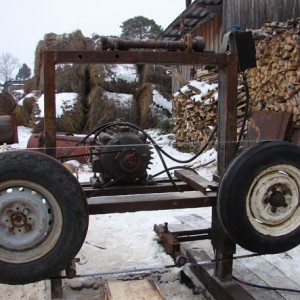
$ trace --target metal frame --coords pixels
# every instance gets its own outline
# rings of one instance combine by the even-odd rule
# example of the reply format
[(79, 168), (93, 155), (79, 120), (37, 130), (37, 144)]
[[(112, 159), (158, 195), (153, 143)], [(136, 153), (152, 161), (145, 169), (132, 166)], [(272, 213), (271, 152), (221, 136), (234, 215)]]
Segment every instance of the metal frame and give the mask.
[[(55, 64), (73, 63), (124, 64), (152, 64), (175, 65), (210, 65), (218, 67), (219, 77), (219, 103), (218, 136), (218, 175), (222, 176), (225, 169), (236, 153), (237, 115), (237, 88), (238, 60), (236, 55), (218, 54), (210, 52), (174, 51), (110, 50), (112, 51), (97, 50), (99, 51), (44, 51), (44, 82), (45, 104), (45, 141), (46, 153), (55, 157), (56, 137), (55, 127), (56, 123), (55, 96)], [(232, 281), (232, 261), (227, 259), (232, 257), (235, 252), (235, 245), (224, 232), (217, 215), (215, 206), (216, 192), (209, 196), (194, 190), (187, 196), (182, 195), (186, 193), (176, 193), (174, 187), (166, 185), (162, 190), (174, 193), (164, 197), (157, 194), (162, 188), (161, 186), (153, 187), (154, 194), (143, 194), (143, 199), (148, 201), (131, 199), (127, 200), (124, 194), (111, 197), (103, 195), (99, 197), (92, 197), (93, 192), (86, 186), (86, 193), (91, 213), (105, 213), (165, 209), (184, 208), (191, 207), (212, 206), (212, 242), (215, 252), (215, 257), (218, 261), (214, 271), (215, 276), (222, 281)], [(106, 194), (111, 196), (117, 192), (112, 190)], [(182, 194), (180, 200), (176, 195)]]

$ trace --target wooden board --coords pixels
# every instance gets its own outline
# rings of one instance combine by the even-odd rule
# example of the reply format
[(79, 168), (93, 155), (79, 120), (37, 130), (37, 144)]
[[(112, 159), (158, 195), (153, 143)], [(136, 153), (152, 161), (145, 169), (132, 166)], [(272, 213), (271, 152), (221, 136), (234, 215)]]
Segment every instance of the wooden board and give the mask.
[(161, 294), (155, 282), (147, 279), (142, 280), (126, 281), (118, 281), (106, 282), (103, 287), (101, 291), (100, 299), (107, 300), (150, 300), (148, 299), (155, 300), (163, 300), (165, 299)]

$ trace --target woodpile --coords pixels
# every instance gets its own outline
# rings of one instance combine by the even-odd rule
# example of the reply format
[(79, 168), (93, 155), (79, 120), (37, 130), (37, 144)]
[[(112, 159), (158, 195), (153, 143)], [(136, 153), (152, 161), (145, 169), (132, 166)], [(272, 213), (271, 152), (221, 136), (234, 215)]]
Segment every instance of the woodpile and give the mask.
[(272, 22), (266, 23), (259, 32), (255, 32), (254, 36), (259, 39), (256, 44), (257, 68), (251, 69), (248, 78), (253, 111), (263, 110), (268, 111), (280, 111), (293, 113), (293, 122), (300, 122), (300, 67), (299, 63), (300, 59), (300, 18), (291, 20), (284, 23)]
[[(300, 122), (300, 18), (282, 23), (274, 22), (272, 23), (268, 22), (259, 31), (252, 31), (256, 42), (257, 67), (248, 70), (246, 74), (250, 92), (250, 106), (252, 111), (264, 110), (267, 111), (282, 111), (292, 113), (294, 123)], [(194, 81), (187, 85), (174, 95), (173, 104), (173, 119), (175, 130), (177, 145), (181, 149), (197, 151), (205, 144), (213, 129), (217, 123), (218, 89), (214, 84), (218, 83), (218, 73), (213, 70), (201, 69), (197, 71), (197, 85), (193, 84)], [(242, 78), (239, 78), (238, 91), (238, 125), (238, 136), (241, 130), (247, 98), (244, 85), (242, 83)], [(216, 138), (210, 143), (209, 148), (213, 147)]]

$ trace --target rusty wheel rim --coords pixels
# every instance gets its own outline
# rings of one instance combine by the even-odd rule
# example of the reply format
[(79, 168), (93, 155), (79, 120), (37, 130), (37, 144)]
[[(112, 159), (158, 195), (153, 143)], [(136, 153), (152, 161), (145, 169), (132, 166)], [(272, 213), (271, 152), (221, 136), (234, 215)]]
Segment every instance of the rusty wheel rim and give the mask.
[(255, 229), (262, 234), (270, 236), (280, 236), (285, 235), (293, 231), (299, 226), (300, 216), (299, 198), (300, 176), (300, 170), (290, 165), (277, 165), (268, 168), (255, 177), (247, 195), (246, 202), (247, 215), (250, 222)]
[(53, 195), (49, 191), (39, 184), (23, 180), (13, 180), (0, 183), (0, 260), (5, 262), (14, 263), (24, 263), (38, 259), (47, 254), (56, 244), (62, 231), (63, 219), (61, 210), (59, 204)]

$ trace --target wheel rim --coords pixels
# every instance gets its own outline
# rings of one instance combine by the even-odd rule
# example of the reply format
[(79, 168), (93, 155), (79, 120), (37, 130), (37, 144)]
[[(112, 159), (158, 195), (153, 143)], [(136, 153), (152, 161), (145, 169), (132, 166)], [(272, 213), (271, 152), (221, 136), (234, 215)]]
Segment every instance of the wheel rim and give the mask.
[(5, 262), (14, 263), (24, 263), (38, 259), (47, 254), (56, 244), (62, 231), (63, 219), (61, 209), (55, 197), (46, 189), (42, 186), (33, 182), (22, 180), (13, 180), (0, 183), (0, 260)]
[(255, 229), (262, 234), (269, 236), (281, 236), (289, 233), (296, 229), (299, 225), (300, 215), (299, 198), (300, 176), (300, 170), (290, 165), (276, 165), (266, 169), (255, 178), (247, 194), (246, 202), (247, 216), (250, 222)]

